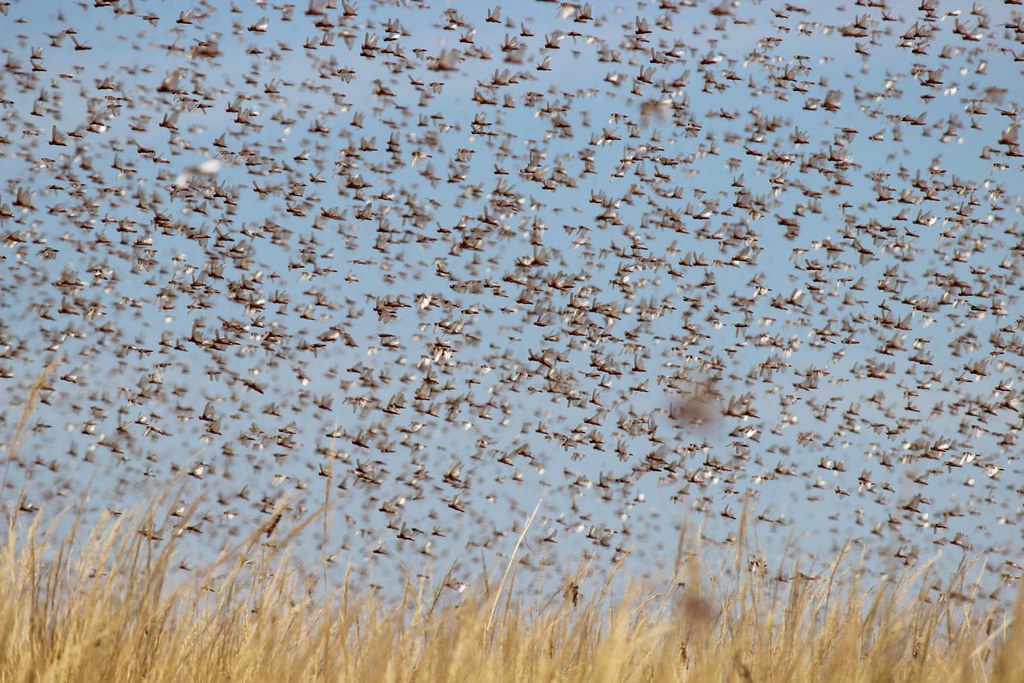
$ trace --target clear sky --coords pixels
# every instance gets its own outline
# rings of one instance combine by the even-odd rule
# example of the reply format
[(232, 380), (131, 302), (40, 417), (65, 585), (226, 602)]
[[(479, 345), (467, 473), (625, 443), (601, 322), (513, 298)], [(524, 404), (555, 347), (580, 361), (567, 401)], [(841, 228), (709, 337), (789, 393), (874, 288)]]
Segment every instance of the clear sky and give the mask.
[(563, 566), (585, 551), (605, 567), (629, 549), (634, 572), (663, 575), (672, 568), (680, 526), (703, 527), (708, 549), (731, 547), (743, 508), (773, 570), (786, 547), (826, 560), (848, 541), (877, 568), (937, 554), (953, 565), (967, 552), (987, 556), (996, 575), (1018, 576), (1020, 505), (1020, 159), (1016, 143), (1024, 28), (1016, 7), (935, 2), (795, 7), (792, 3), (392, 3), (270, 5), (266, 3), (14, 3), (0, 17), (5, 67), (0, 82), (0, 193), (4, 433), (12, 436), (36, 378), (56, 358), (15, 454), (6, 436), (5, 513), (84, 503), (90, 514), (138, 505), (184, 471), (174, 507), (197, 503), (200, 519), (181, 539), (183, 560), (193, 565), (289, 500), (289, 523), (321, 505), (329, 482), (332, 522), (301, 537), (302, 551), (381, 583), (431, 563), (465, 581), (504, 562), (534, 505), (541, 504), (520, 556), (531, 566)]

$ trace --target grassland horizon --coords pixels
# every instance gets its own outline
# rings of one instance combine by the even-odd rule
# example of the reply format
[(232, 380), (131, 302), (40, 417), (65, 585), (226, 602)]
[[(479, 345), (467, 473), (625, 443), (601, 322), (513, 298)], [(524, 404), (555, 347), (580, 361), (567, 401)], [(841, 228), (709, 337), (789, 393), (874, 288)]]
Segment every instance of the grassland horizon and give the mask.
[(1012, 608), (982, 598), (968, 562), (951, 576), (940, 576), (928, 562), (906, 567), (900, 574), (873, 579), (837, 557), (833, 565), (811, 576), (797, 570), (790, 577), (770, 572), (739, 550), (726, 567), (708, 566), (695, 542), (681, 540), (674, 575), (660, 587), (626, 580), (626, 590), (612, 589), (611, 573), (597, 574), (584, 562), (565, 574), (561, 589), (545, 594), (525, 588), (531, 577), (517, 571), (513, 550), (506, 569), (468, 586), (453, 584), (444, 576), (412, 576), (393, 594), (356, 584), (347, 573), (338, 589), (327, 588), (325, 567), (300, 563), (290, 545), (304, 527), (322, 518), (318, 510), (290, 529), (265, 523), (205, 567), (180, 571), (167, 496), (120, 515), (107, 514), (89, 529), (70, 510), (70, 531), (58, 534), (67, 524), (40, 525), (41, 515), (12, 514), (0, 558), (0, 679), (7, 681), (687, 681), (1024, 681), (1024, 634), (1017, 625), (1024, 610), (1020, 595)]

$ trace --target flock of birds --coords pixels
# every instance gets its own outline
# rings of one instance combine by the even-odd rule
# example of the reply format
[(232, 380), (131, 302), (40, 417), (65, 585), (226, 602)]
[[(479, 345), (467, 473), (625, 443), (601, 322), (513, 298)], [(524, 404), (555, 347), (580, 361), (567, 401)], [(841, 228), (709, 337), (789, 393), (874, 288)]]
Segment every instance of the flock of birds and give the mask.
[(1024, 426), (1020, 106), (1024, 36), (1022, 3), (860, 0), (838, 7), (738, 1), (468, 3), (339, 1), (195, 3), (185, 9), (139, 0), (0, 4), (0, 248), (3, 514), (31, 519), (67, 508), (120, 514), (177, 482), (169, 510), (146, 532), (154, 543), (180, 542), (182, 572), (262, 524), (268, 544), (326, 502), (331, 523), (306, 527), (300, 540), (309, 553), (377, 584), (436, 564), (454, 589), (506, 561), (535, 505), (539, 511), (515, 559), (526, 569), (560, 568), (580, 552), (607, 566), (624, 557), (653, 574), (672, 566), (681, 525), (699, 528), (707, 548), (732, 546), (742, 523), (771, 554), (762, 558), (782, 582), (792, 578), (773, 553), (805, 552), (823, 559), (850, 542), (880, 569), (933, 556), (983, 555), (1002, 586), (1021, 577), (1022, 470), (1017, 437)]

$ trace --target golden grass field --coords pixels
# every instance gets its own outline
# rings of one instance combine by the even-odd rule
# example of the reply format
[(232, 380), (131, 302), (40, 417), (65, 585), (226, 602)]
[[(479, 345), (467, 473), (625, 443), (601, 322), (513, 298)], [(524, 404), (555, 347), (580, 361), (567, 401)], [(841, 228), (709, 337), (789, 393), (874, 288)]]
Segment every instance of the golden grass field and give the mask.
[(784, 581), (737, 558), (726, 567), (703, 567), (698, 548), (681, 548), (672, 593), (637, 586), (617, 592), (582, 568), (567, 574), (563, 590), (542, 595), (513, 584), (528, 580), (512, 571), (459, 593), (444, 586), (444, 580), (409, 582), (399, 599), (345, 582), (342, 588), (325, 592), (321, 569), (306, 570), (290, 555), (288, 530), (277, 529), (268, 543), (266, 527), (258, 528), (207, 568), (196, 568), (181, 582), (173, 542), (154, 543), (147, 538), (162, 500), (149, 509), (106, 518), (93, 529), (71, 520), (73, 530), (59, 537), (24, 515), (11, 521), (0, 557), (0, 678), (5, 681), (562, 681), (1024, 681), (1024, 633), (1017, 625), (1024, 611), (1019, 598), (1012, 615), (975, 595), (967, 570), (942, 578), (923, 565), (874, 584), (841, 567)]
[[(168, 513), (177, 482), (172, 481), (158, 498), (122, 514), (107, 513), (90, 529), (73, 509), (43, 529), (40, 515), (12, 514), (0, 555), (0, 681), (365, 681), (399, 683), (418, 681), (547, 681), (624, 683), (634, 681), (823, 681), (1024, 681), (1024, 591), (1018, 591), (1012, 612), (981, 592), (982, 557), (945, 576), (925, 562), (879, 578), (848, 558), (849, 546), (838, 553), (831, 566), (805, 574), (797, 561), (772, 563), (792, 571), (768, 571), (763, 551), (750, 545), (746, 510), (739, 518), (734, 556), (719, 567), (706, 563), (698, 535), (682, 528), (672, 574), (659, 587), (591, 571), (584, 561), (566, 573), (558, 591), (529, 590), (530, 577), (516, 573), (516, 554), (537, 512), (529, 516), (501, 576), (481, 576), (477, 586), (453, 587), (446, 576), (410, 577), (401, 588), (389, 592), (354, 584), (347, 574), (338, 589), (327, 588), (328, 560), (311, 567), (294, 558), (295, 540), (312, 524), (330, 525), (328, 488), (324, 504), (288, 529), (281, 522), (287, 503), (207, 566), (181, 571), (173, 527), (185, 528), (193, 511)], [(8, 451), (15, 458), (40, 381), (25, 404)]]

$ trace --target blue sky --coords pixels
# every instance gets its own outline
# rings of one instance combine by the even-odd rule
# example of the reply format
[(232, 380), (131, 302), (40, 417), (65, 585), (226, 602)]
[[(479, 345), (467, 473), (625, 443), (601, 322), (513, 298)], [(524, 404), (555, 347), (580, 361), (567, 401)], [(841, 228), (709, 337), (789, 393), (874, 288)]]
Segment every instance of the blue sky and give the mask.
[[(330, 532), (310, 531), (302, 545), (314, 559), (326, 552), (378, 582), (433, 562), (466, 580), (503, 562), (530, 511), (543, 501), (522, 553), (532, 565), (563, 565), (586, 551), (603, 567), (630, 548), (636, 573), (670, 572), (680, 525), (703, 525), (708, 547), (730, 549), (745, 504), (768, 558), (789, 547), (825, 559), (851, 539), (880, 570), (910, 554), (957, 563), (968, 545), (1006, 575), (1021, 538), (1015, 434), (1019, 428), (1019, 162), (1006, 142), (1022, 85), (1009, 6), (976, 16), (941, 2), (932, 16), (910, 5), (891, 15), (853, 5), (801, 13), (778, 3), (697, 4), (674, 11), (594, 3), (592, 21), (555, 2), (508, 6), (493, 24), (484, 4), (361, 4), (351, 17), (339, 6), (319, 15), (258, 5), (135, 4), (135, 15), (79, 4), (14, 3), (1, 19), (7, 35), (0, 203), (9, 208), (3, 257), (5, 430), (12, 433), (32, 381), (55, 354), (60, 358), (5, 481), (7, 501), (25, 484), (26, 503), (51, 511), (84, 500), (92, 513), (139, 504), (184, 468), (182, 504), (200, 499), (203, 534), (184, 534), (181, 553), (193, 564), (288, 497), (295, 517), (322, 504), (326, 469), (333, 467)], [(216, 174), (180, 175), (210, 158), (223, 164)], [(16, 202), (19, 189), (32, 192), (31, 209)]]

